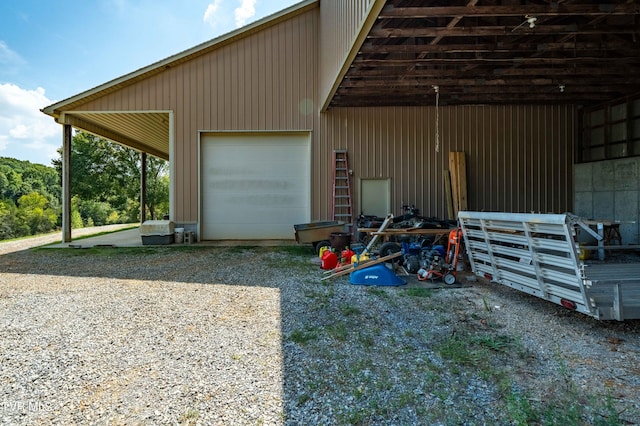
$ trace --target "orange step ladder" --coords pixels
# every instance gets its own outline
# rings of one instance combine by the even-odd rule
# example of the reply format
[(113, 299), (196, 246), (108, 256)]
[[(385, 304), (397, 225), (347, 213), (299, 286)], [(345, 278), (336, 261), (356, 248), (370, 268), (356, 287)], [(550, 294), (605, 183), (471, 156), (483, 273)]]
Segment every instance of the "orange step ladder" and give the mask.
[(333, 150), (334, 167), (333, 176), (333, 193), (332, 208), (333, 220), (337, 220), (352, 224), (352, 203), (351, 199), (350, 172), (348, 164), (347, 150)]

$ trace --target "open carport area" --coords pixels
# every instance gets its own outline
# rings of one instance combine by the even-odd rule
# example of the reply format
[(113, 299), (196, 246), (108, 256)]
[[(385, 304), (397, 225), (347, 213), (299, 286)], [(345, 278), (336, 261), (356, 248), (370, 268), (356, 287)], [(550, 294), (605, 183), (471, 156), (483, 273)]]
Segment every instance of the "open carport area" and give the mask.
[(0, 256), (0, 329), (2, 422), (14, 424), (54, 423), (299, 424), (497, 424), (553, 421), (574, 424), (631, 424), (640, 419), (639, 321), (602, 322), (508, 288), (476, 281), (459, 288), (432, 290), (349, 285), (347, 277), (324, 283), (310, 248), (302, 247), (249, 247), (174, 246), (164, 247), (17, 250)]

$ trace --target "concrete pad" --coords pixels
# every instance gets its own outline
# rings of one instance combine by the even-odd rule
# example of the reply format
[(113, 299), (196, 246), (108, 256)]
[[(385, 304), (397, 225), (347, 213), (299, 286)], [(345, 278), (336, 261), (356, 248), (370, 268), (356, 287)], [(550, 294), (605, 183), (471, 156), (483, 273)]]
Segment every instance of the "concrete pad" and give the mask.
[(98, 235), (93, 237), (78, 239), (68, 243), (60, 243), (47, 246), (45, 248), (89, 248), (99, 246), (124, 247), (135, 247), (142, 246), (139, 227), (128, 229), (107, 234)]

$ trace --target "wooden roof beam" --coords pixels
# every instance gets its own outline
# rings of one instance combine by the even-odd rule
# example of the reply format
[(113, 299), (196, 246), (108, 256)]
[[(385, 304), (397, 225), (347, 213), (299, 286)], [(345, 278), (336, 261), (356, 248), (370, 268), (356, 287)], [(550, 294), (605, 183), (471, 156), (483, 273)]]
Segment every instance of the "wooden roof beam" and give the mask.
[(640, 14), (640, 4), (629, 3), (625, 4), (559, 4), (555, 7), (548, 5), (539, 5), (497, 6), (476, 6), (475, 2), (466, 6), (422, 7), (396, 7), (391, 4), (386, 5), (378, 18), (385, 19), (400, 19), (415, 18), (422, 19), (448, 17), (462, 17), (466, 16), (481, 17), (499, 17), (532, 15), (541, 16), (588, 16), (611, 15), (625, 15)]
[(517, 35), (530, 35), (534, 36), (547, 35), (601, 35), (613, 33), (622, 34), (637, 34), (640, 30), (635, 26), (620, 26), (612, 27), (606, 26), (590, 28), (579, 28), (575, 25), (539, 25), (534, 28), (522, 26), (518, 28), (510, 26), (459, 27), (452, 28), (438, 27), (408, 28), (374, 28), (368, 35), (369, 38), (423, 37), (472, 37), (476, 36), (485, 37)]
[(485, 88), (490, 87), (523, 86), (527, 87), (532, 86), (541, 86), (563, 84), (567, 85), (573, 83), (584, 86), (581, 90), (588, 91), (595, 87), (601, 88), (606, 86), (611, 87), (628, 87), (629, 84), (640, 85), (640, 77), (631, 77), (623, 81), (616, 81), (611, 83), (603, 82), (602, 78), (598, 77), (589, 78), (585, 77), (578, 79), (547, 76), (548, 77), (534, 77), (513, 79), (491, 79), (479, 77), (475, 79), (468, 78), (462, 79), (432, 77), (423, 79), (407, 78), (387, 78), (355, 80), (351, 79), (343, 81), (339, 88), (344, 89), (374, 87), (378, 90), (385, 87), (404, 87), (427, 86), (437, 85), (442, 86), (456, 87), (460, 86), (465, 87), (480, 86)]
[(432, 45), (430, 44), (388, 44), (380, 45), (369, 42), (360, 49), (360, 53), (367, 54), (420, 53), (452, 53), (450, 54), (469, 52), (507, 53), (520, 52), (528, 52), (533, 53), (541, 51), (552, 51), (557, 52), (568, 51), (572, 52), (600, 50), (624, 50), (629, 48), (630, 41), (620, 40), (615, 41), (591, 42), (575, 42), (571, 41), (559, 42), (536, 43), (532, 42), (514, 43), (510, 43), (500, 42), (472, 44), (473, 43), (445, 44)]

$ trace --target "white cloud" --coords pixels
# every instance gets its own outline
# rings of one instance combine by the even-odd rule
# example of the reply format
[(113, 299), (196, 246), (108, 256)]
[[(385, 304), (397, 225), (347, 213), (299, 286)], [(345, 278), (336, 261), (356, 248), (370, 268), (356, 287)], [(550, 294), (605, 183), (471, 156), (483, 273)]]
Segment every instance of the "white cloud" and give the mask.
[(34, 90), (23, 89), (16, 85), (8, 83), (0, 85), (0, 155), (50, 165), (50, 160), (58, 155), (56, 151), (61, 143), (61, 127), (50, 117), (43, 114), (40, 109), (55, 102), (46, 97), (44, 89), (40, 87)]
[(215, 28), (218, 22), (218, 18), (217, 18), (216, 14), (223, 0), (216, 0), (208, 5), (203, 17), (203, 21), (209, 24), (213, 28)]
[(0, 76), (8, 77), (9, 76), (13, 76), (19, 73), (19, 71), (27, 62), (17, 53), (10, 48), (4, 41), (0, 40)]
[(24, 59), (18, 54), (11, 49), (9, 47), (4, 41), (0, 40), (0, 64), (7, 65), (17, 65), (24, 64)]
[(241, 0), (241, 5), (235, 9), (235, 22), (237, 28), (244, 26), (248, 20), (255, 16), (255, 6), (256, 0)]

